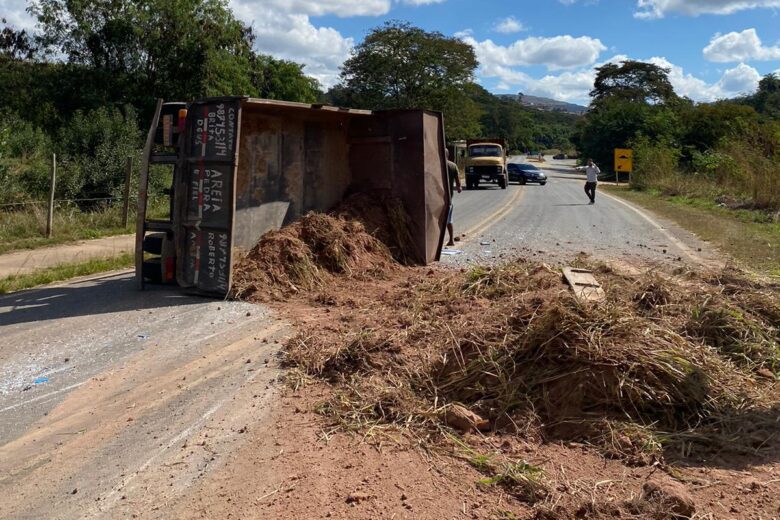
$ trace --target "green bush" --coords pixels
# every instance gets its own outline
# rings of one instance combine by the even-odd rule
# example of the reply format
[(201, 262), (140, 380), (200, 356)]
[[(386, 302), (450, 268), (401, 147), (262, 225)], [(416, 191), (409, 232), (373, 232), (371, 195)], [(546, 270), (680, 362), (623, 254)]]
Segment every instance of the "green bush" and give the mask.
[(113, 108), (102, 107), (88, 112), (77, 111), (74, 115), (58, 132), (57, 147), (60, 160), (60, 172), (58, 184), (58, 196), (65, 198), (94, 198), (119, 196), (124, 183), (126, 158), (130, 156), (136, 157), (141, 146), (141, 138), (135, 111), (132, 107), (126, 106), (123, 111)]
[(654, 143), (645, 137), (636, 140), (632, 145), (635, 160), (634, 169), (631, 179), (632, 186), (638, 189), (659, 189), (671, 195), (679, 194), (679, 178), (678, 167), (680, 156), (679, 150), (667, 145)]
[(744, 137), (724, 140), (715, 149), (703, 152), (693, 151), (689, 167), (681, 158), (681, 149), (668, 145), (654, 143), (645, 138), (635, 139), (633, 146), (635, 153), (635, 171), (632, 177), (632, 187), (643, 190), (654, 189), (665, 195), (703, 198), (724, 203), (730, 206), (775, 211), (780, 209), (780, 154), (774, 153), (767, 154), (765, 149)]
[[(34, 128), (32, 124), (9, 112), (2, 112), (0, 116), (0, 184), (3, 188), (0, 192), (0, 204), (27, 202), (34, 200), (40, 200), (47, 191), (51, 160), (47, 151), (51, 149), (50, 140), (40, 129)], [(38, 182), (39, 179), (48, 179), (42, 183)]]

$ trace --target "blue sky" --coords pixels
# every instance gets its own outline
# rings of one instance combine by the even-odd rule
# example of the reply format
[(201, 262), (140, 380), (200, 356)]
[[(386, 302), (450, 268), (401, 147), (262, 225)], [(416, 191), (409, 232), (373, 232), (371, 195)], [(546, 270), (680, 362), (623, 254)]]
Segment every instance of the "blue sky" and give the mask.
[[(352, 49), (373, 28), (389, 20), (404, 20), (424, 28), (460, 38), (474, 46), (481, 64), (476, 80), (494, 93), (523, 92), (587, 104), (587, 93), (592, 83), (594, 66), (627, 58), (647, 60), (672, 68), (671, 79), (679, 93), (703, 102), (753, 91), (761, 75), (780, 70), (780, 0), (374, 0), (229, 0), (237, 15), (255, 27), (258, 51), (304, 63), (308, 72), (328, 87), (337, 81), (339, 68)], [(23, 13), (27, 3), (21, 0), (0, 0), (0, 13), (18, 26), (32, 26), (32, 21)]]

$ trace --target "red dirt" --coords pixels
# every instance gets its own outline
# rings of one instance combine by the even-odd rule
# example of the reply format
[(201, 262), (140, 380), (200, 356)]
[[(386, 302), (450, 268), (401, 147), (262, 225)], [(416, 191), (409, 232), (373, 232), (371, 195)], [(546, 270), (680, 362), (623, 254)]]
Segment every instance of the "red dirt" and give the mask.
[(343, 433), (325, 434), (330, 428), (313, 409), (330, 394), (328, 389), (318, 385), (288, 395), (280, 402), (272, 420), (252, 429), (245, 445), (178, 504), (173, 518), (248, 518), (286, 520), (317, 518), (352, 519), (390, 518), (415, 519), (470, 518), (474, 519), (531, 518), (567, 519), (572, 518), (664, 518), (630, 513), (624, 502), (637, 501), (646, 482), (685, 482), (697, 506), (697, 518), (732, 519), (771, 519), (780, 517), (780, 448), (764, 460), (716, 458), (706, 462), (668, 468), (676, 478), (658, 467), (629, 467), (618, 461), (604, 459), (597, 450), (580, 444), (545, 443), (513, 436), (467, 436), (468, 443), (487, 452), (501, 452), (544, 467), (552, 493), (546, 501), (534, 507), (521, 503), (498, 487), (487, 488), (477, 483), (485, 477), (462, 461), (390, 443), (380, 446), (368, 445), (361, 436)]
[[(273, 518), (282, 520), (302, 518), (437, 518), (552, 518), (623, 518), (654, 519), (671, 518), (667, 504), (643, 498), (643, 488), (647, 482), (682, 483), (696, 502), (696, 518), (731, 518), (780, 519), (780, 443), (775, 435), (761, 456), (713, 453), (697, 458), (667, 455), (664, 463), (637, 467), (625, 461), (607, 459), (597, 448), (578, 443), (547, 441), (534, 425), (520, 425), (519, 434), (468, 434), (464, 438), (468, 446), (478, 452), (523, 460), (544, 469), (549, 496), (533, 506), (518, 499), (501, 487), (478, 484), (486, 477), (462, 458), (452, 457), (452, 446), (430, 452), (415, 444), (414, 437), (382, 430), (345, 433), (331, 418), (319, 415), (322, 403), (332, 398), (334, 389), (328, 384), (310, 381), (297, 391), (290, 390), (282, 401), (272, 424), (252, 434), (251, 441), (234, 456), (234, 460), (195, 493), (197, 505), (188, 518)], [(393, 316), (376, 316), (388, 310), (387, 301), (399, 306), (409, 301), (413, 287), (425, 281), (461, 276), (450, 271), (426, 268), (408, 268), (387, 273), (384, 280), (334, 278), (315, 290), (274, 305), (307, 335), (315, 335), (319, 345), (342, 345), (344, 336), (394, 320)], [(452, 302), (450, 313), (454, 320), (465, 313), (460, 302)], [(400, 318), (394, 325), (399, 331), (410, 325)], [(416, 355), (404, 349), (388, 355)]]

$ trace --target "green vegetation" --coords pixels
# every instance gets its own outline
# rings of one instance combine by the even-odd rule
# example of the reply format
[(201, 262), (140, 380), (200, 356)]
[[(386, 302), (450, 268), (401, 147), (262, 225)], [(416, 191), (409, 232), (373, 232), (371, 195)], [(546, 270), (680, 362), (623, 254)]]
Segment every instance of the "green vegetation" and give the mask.
[(695, 198), (718, 203), (734, 209), (759, 209), (775, 217), (780, 209), (780, 81), (773, 73), (761, 80), (757, 93), (743, 98), (699, 105), (676, 95), (668, 78), (669, 71), (649, 63), (626, 61), (619, 65), (609, 64), (599, 68), (592, 95), (591, 111), (580, 121), (576, 142), (582, 157), (592, 157), (606, 172), (612, 169), (612, 155), (615, 148), (633, 148), (635, 152), (635, 169), (631, 185), (638, 190), (654, 190), (666, 196)]
[(459, 39), (447, 37), (437, 32), (427, 32), (403, 22), (390, 22), (372, 31), (354, 51), (352, 57), (344, 64), (340, 84), (329, 91), (325, 97), (329, 103), (368, 109), (419, 108), (444, 112), (447, 138), (454, 140), (489, 136), (505, 138), (511, 150), (521, 151), (554, 148), (569, 150), (573, 148), (571, 141), (578, 116), (557, 112), (546, 112), (523, 107), (517, 99), (495, 96), (474, 82), (474, 73), (478, 65), (473, 48)]
[(4, 294), (77, 277), (126, 268), (132, 266), (134, 258), (132, 254), (124, 254), (116, 257), (105, 259), (95, 259), (80, 263), (66, 264), (29, 274), (11, 276), (0, 280), (0, 294)]
[[(0, 254), (15, 250), (32, 249), (86, 239), (93, 239), (127, 233), (135, 233), (135, 201), (133, 200), (130, 207), (128, 227), (122, 227), (122, 204), (85, 211), (74, 205), (56, 205), (54, 214), (52, 239), (45, 237), (46, 222), (46, 209), (38, 205), (31, 205), (22, 210), (10, 212), (0, 212)], [(167, 215), (168, 203), (166, 199), (158, 198), (150, 202), (149, 213), (152, 218), (160, 218)]]
[[(83, 220), (88, 229), (79, 231), (60, 228), (56, 241), (120, 232), (106, 207), (107, 201), (121, 198), (127, 156), (133, 158), (136, 169), (156, 98), (179, 101), (219, 95), (245, 95), (304, 102), (315, 102), (320, 95), (318, 82), (305, 75), (301, 65), (258, 54), (253, 49), (254, 36), (250, 27), (237, 20), (223, 0), (186, 0), (177, 3), (164, 0), (118, 2), (42, 0), (31, 3), (30, 12), (37, 18), (38, 32), (33, 35), (6, 25), (0, 29), (0, 174), (3, 247), (30, 247), (41, 240), (9, 246), (6, 240), (30, 238), (22, 230), (38, 231), (39, 216), (28, 203), (47, 200), (52, 153), (57, 153), (58, 173), (56, 200), (71, 201), (68, 218), (77, 228)], [(151, 195), (160, 194), (170, 183), (170, 175), (152, 175)], [(76, 211), (99, 214), (77, 216)]]

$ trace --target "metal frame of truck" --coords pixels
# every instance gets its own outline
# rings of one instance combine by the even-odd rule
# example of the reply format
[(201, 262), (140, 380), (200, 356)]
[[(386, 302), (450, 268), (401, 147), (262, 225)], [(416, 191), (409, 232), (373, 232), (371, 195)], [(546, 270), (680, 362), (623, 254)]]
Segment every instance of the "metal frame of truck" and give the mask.
[[(158, 103), (145, 147), (139, 187), (136, 250), (136, 276), (139, 289), (151, 280), (172, 283), (197, 292), (222, 297), (229, 294), (235, 258), (252, 248), (264, 233), (291, 223), (309, 211), (329, 211), (351, 193), (366, 193), (399, 198), (408, 216), (409, 234), (413, 249), (410, 260), (422, 265), (439, 259), (444, 238), (449, 202), (442, 114), (419, 110), (385, 111), (376, 112), (240, 97), (221, 97), (195, 101), (186, 105), (186, 117), (176, 116), (182, 105)], [(170, 218), (162, 221), (146, 219), (150, 165), (167, 164), (174, 168)]]

